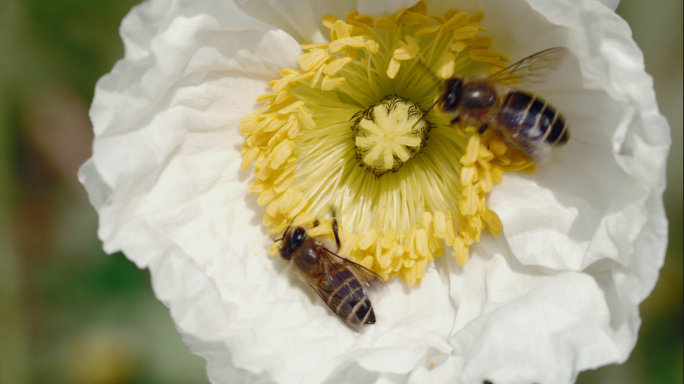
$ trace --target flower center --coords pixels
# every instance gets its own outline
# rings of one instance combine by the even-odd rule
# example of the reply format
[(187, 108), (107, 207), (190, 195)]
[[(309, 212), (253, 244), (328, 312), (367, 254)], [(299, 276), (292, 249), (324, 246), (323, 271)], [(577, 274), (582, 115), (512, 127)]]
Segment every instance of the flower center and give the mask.
[[(262, 221), (272, 235), (282, 233), (289, 224), (311, 226), (310, 236), (332, 236), (331, 215), (334, 211), (339, 223), (342, 246), (338, 253), (371, 269), (384, 278), (397, 274), (410, 285), (419, 284), (428, 264), (443, 253), (445, 245), (452, 248), (458, 264), (467, 263), (469, 246), (478, 241), (485, 227), (497, 236), (502, 228), (498, 217), (486, 206), (485, 197), (506, 171), (534, 171), (534, 164), (522, 154), (509, 148), (491, 129), (479, 136), (476, 127), (452, 124), (434, 109), (425, 114), (439, 95), (442, 78), (503, 69), (508, 58), (490, 49), (492, 37), (479, 35), (487, 29), (479, 24), (484, 15), (449, 10), (443, 15), (428, 15), (426, 2), (421, 1), (412, 7), (378, 19), (352, 11), (345, 20), (329, 15), (323, 16), (323, 24), (330, 29), (330, 43), (302, 44), (304, 52), (298, 59), (301, 70), (286, 68), (281, 71), (281, 78), (269, 82), (274, 92), (258, 97), (265, 105), (242, 119), (240, 130), (246, 137), (241, 153), (244, 172), (254, 163), (254, 179), (247, 191), (259, 195), (256, 203), (267, 208)], [(270, 251), (276, 255), (280, 244), (274, 243)]]
[(352, 128), (356, 147), (356, 157), (359, 164), (377, 177), (384, 175), (385, 173), (398, 171), (404, 163), (415, 156), (425, 144), (430, 127), (427, 121), (423, 118), (424, 110), (416, 103), (398, 96), (388, 96), (380, 102), (369, 107), (361, 113), (357, 113), (359, 117), (355, 120)]

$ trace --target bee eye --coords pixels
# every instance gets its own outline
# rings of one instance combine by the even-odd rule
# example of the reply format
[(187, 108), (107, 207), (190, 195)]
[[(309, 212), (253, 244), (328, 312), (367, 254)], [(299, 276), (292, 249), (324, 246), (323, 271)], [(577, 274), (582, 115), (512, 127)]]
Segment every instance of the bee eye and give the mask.
[(292, 237), (292, 245), (293, 249), (295, 249), (299, 247), (305, 240), (306, 236), (306, 232), (304, 228), (300, 227), (299, 227), (294, 230)]
[(303, 227), (298, 227), (293, 230), (286, 233), (283, 238), (283, 243), (280, 249), (280, 253), (282, 257), (286, 260), (290, 260), (293, 254), (305, 241), (307, 237), (306, 231)]
[(442, 103), (441, 107), (445, 112), (454, 111), (458, 108), (460, 101), (462, 93), (462, 81), (456, 78), (452, 78), (445, 82), (444, 91), (442, 97)]

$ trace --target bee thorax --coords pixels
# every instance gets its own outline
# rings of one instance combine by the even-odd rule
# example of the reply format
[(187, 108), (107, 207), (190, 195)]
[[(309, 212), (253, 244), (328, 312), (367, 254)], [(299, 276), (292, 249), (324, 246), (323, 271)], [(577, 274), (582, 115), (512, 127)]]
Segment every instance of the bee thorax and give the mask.
[(463, 87), (462, 104), (463, 108), (470, 109), (483, 109), (491, 107), (496, 102), (496, 93), (492, 87), (485, 84), (477, 83), (464, 85)]
[[(320, 263), (319, 256), (316, 249), (315, 250), (316, 244), (305, 244), (297, 253), (296, 257), (293, 258), (293, 262), (295, 267), (300, 271), (305, 274), (310, 276), (319, 274), (321, 268)], [(313, 243), (312, 239), (308, 241)]]

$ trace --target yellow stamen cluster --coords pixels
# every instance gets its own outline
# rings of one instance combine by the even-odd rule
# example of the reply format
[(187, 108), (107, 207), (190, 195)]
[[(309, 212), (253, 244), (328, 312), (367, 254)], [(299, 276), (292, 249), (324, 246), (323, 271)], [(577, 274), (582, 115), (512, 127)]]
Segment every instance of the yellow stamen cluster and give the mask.
[[(458, 199), (458, 209), (455, 217), (461, 234), (454, 241), (453, 245), (457, 262), (463, 266), (468, 260), (468, 246), (479, 241), (482, 230), (486, 225), (494, 235), (498, 236), (502, 228), (502, 223), (496, 214), (489, 210), (485, 202), (485, 195), (492, 190), (494, 184), (501, 183), (503, 172), (521, 170), (527, 172), (533, 172), (535, 167), (533, 162), (516, 151), (511, 150), (498, 136), (488, 133), (483, 137), (477, 135), (470, 136), (466, 152), (459, 160), (463, 166), (460, 176), (461, 195)], [(468, 127), (467, 130), (474, 130), (474, 127)], [(446, 244), (451, 245), (448, 238)]]
[[(242, 170), (246, 171), (254, 161), (256, 167), (254, 181), (250, 184), (248, 192), (260, 194), (257, 203), (262, 206), (272, 200), (274, 196), (283, 194), (288, 188), (294, 178), (294, 174), (296, 157), (292, 155), (294, 140), (298, 135), (301, 127), (313, 128), (315, 124), (310, 112), (306, 108), (303, 101), (296, 101), (294, 97), (290, 96), (278, 102), (278, 97), (274, 95), (265, 95), (259, 99), (268, 100), (265, 106), (241, 120), (240, 132), (245, 135), (246, 139), (241, 152), (243, 160), (241, 166)], [(264, 224), (271, 225), (265, 218)], [(277, 83), (272, 87), (276, 88)]]
[[(388, 17), (373, 18), (353, 11), (343, 20), (331, 15), (323, 16), (323, 23), (330, 31), (331, 43), (301, 45), (305, 52), (297, 59), (302, 71), (288, 68), (281, 71), (281, 77), (269, 83), (273, 91), (256, 99), (265, 105), (242, 120), (240, 130), (246, 137), (242, 150), (242, 169), (247, 170), (253, 163), (255, 177), (248, 191), (259, 195), (256, 203), (267, 208), (262, 222), (272, 235), (282, 233), (289, 224), (313, 227), (318, 217), (319, 224), (308, 232), (312, 236), (333, 236), (331, 220), (321, 219), (334, 211), (338, 218), (342, 247), (338, 253), (371, 269), (384, 278), (398, 274), (410, 285), (419, 284), (429, 263), (444, 252), (444, 244), (453, 247), (457, 262), (464, 264), (468, 258), (468, 247), (479, 240), (482, 230), (487, 226), (496, 236), (501, 230), (501, 220), (485, 205), (485, 196), (507, 170), (534, 170), (534, 164), (493, 134), (478, 135), (475, 127), (450, 126), (448, 119), (432, 111), (415, 125), (440, 91), (432, 78), (416, 65), (418, 60), (444, 78), (467, 66), (487, 64), (498, 70), (508, 58), (489, 49), (493, 38), (477, 35), (486, 29), (479, 24), (483, 15), (450, 10), (445, 15), (427, 17), (427, 3), (421, 1)], [(389, 109), (377, 110), (390, 94), (406, 101), (395, 122)], [(278, 253), (279, 243), (270, 247), (273, 254)], [(382, 177), (368, 172), (369, 167), (378, 171)], [(415, 127), (425, 132), (417, 137)], [(414, 104), (419, 113), (408, 111)], [(363, 122), (372, 112), (376, 117)], [(394, 123), (382, 124), (383, 118)]]
[[(506, 56), (490, 49), (494, 39), (490, 36), (478, 36), (479, 32), (486, 31), (485, 27), (478, 23), (485, 17), (482, 12), (470, 15), (466, 12), (459, 12), (454, 9), (447, 11), (444, 16), (432, 15), (437, 24), (432, 24), (432, 20), (427, 17), (427, 6), (425, 2), (421, 1), (413, 7), (401, 10), (394, 14), (391, 19), (384, 18), (378, 27), (382, 28), (388, 31), (395, 31), (401, 23), (416, 27), (415, 36), (434, 36), (438, 38), (449, 39), (450, 50), (443, 52), (437, 66), (437, 75), (443, 78), (448, 78), (452, 76), (457, 66), (457, 55), (465, 51), (470, 60), (486, 63), (494, 67), (492, 72), (506, 67), (503, 63), (510, 61)], [(387, 70), (388, 78), (395, 78), (401, 66), (401, 62), (419, 57), (420, 48), (413, 36), (405, 35), (406, 42), (399, 41)]]
[[(534, 163), (519, 151), (511, 149), (495, 134), (487, 133), (483, 136), (471, 135), (467, 145), (466, 153), (461, 157), (460, 162), (463, 166), (459, 183), (462, 191), (458, 197), (456, 210), (436, 210), (432, 212), (422, 212), (422, 225), (414, 225), (400, 233), (390, 231), (380, 235), (374, 228), (360, 235), (344, 232), (343, 248), (339, 251), (366, 266), (370, 266), (382, 277), (398, 274), (411, 285), (418, 283), (424, 274), (427, 264), (443, 253), (442, 241), (453, 248), (457, 262), (463, 266), (468, 260), (468, 247), (479, 240), (483, 229), (487, 226), (495, 236), (499, 235), (502, 225), (497, 215), (485, 205), (485, 194), (491, 191), (493, 185), (501, 182), (503, 173), (509, 171), (533, 172), (535, 168)], [(475, 127), (468, 127), (463, 130), (471, 133), (475, 131)]]

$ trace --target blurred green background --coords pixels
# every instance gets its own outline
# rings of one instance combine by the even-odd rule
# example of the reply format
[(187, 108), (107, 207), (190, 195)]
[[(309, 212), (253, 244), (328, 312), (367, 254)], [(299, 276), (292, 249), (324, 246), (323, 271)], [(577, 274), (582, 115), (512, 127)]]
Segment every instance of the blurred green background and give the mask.
[[(202, 359), (187, 352), (171, 320), (167, 309), (153, 297), (148, 271), (138, 269), (121, 254), (106, 256), (96, 235), (97, 217), (76, 177), (77, 168), (90, 156), (92, 133), (87, 113), (97, 79), (109, 70), (124, 51), (117, 31), (121, 20), (137, 0), (1, 0), (0, 5), (0, 153), (0, 384), (79, 383), (107, 384), (130, 383), (207, 383)], [(668, 189), (664, 197), (670, 223), (670, 241), (665, 265), (654, 293), (641, 305), (643, 321), (637, 346), (627, 363), (580, 374), (579, 383), (683, 383), (682, 297), (683, 293), (682, 150), (683, 101), (682, 0), (624, 1), (617, 10), (631, 25), (635, 40), (644, 52), (647, 70), (654, 78), (659, 105), (672, 127), (673, 145), (668, 164)]]

